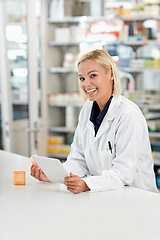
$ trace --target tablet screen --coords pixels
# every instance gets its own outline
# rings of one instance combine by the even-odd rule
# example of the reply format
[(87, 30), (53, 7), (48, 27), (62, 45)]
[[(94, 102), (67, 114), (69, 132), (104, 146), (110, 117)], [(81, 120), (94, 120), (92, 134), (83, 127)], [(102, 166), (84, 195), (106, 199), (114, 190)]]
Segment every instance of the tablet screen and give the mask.
[(64, 178), (69, 176), (69, 174), (66, 169), (60, 161), (60, 160), (53, 158), (44, 157), (40, 156), (35, 156), (33, 155), (32, 157), (33, 159), (39, 166), (51, 182), (64, 183)]

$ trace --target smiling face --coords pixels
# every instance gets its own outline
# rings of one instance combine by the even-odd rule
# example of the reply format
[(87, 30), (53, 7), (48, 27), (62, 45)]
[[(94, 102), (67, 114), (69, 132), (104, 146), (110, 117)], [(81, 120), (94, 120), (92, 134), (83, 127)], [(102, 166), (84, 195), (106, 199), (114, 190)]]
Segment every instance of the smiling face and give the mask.
[(113, 80), (111, 80), (111, 69), (106, 69), (99, 63), (93, 60), (88, 60), (81, 62), (78, 67), (78, 75), (80, 83), (80, 87), (85, 93), (90, 101), (96, 101), (99, 105), (101, 112), (102, 110), (112, 94), (113, 84)]

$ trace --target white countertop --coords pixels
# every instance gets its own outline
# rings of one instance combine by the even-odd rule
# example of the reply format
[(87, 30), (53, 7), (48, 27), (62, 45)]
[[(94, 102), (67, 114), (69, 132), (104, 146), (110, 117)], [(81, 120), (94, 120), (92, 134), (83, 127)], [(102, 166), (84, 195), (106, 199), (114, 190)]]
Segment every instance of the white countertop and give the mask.
[[(41, 239), (49, 240), (81, 240), (79, 239), (88, 240), (133, 239), (160, 239), (160, 196), (159, 194), (128, 187), (118, 190), (93, 193), (88, 192), (77, 194), (69, 193), (63, 184), (46, 183), (38, 182), (29, 175), (31, 163), (28, 158), (13, 154), (0, 151), (0, 240), (43, 240)], [(27, 178), (27, 182), (25, 186), (13, 186), (13, 170), (22, 170), (26, 171)]]

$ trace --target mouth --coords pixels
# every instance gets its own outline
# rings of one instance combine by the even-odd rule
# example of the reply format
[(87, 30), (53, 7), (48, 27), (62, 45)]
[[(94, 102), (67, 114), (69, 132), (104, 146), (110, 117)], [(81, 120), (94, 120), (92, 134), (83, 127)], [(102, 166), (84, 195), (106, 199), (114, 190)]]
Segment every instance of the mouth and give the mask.
[(93, 89), (86, 91), (88, 95), (89, 93), (89, 95), (96, 91), (96, 89)]

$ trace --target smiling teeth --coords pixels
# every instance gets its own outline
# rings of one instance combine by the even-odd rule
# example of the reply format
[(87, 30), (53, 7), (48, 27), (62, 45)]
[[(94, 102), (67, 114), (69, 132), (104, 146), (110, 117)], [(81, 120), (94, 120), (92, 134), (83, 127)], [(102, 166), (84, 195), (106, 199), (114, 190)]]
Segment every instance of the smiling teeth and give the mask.
[(97, 89), (94, 89), (87, 91), (87, 93), (91, 93), (95, 91)]

